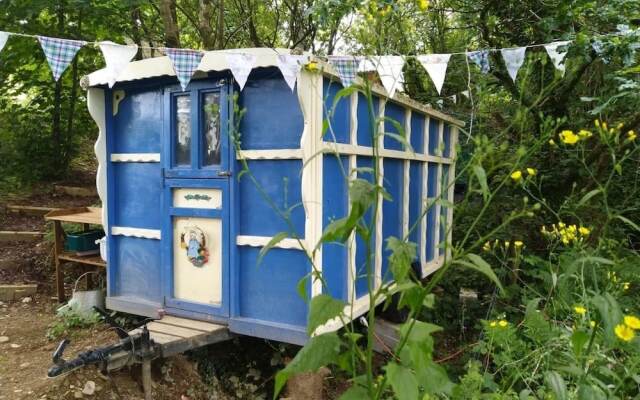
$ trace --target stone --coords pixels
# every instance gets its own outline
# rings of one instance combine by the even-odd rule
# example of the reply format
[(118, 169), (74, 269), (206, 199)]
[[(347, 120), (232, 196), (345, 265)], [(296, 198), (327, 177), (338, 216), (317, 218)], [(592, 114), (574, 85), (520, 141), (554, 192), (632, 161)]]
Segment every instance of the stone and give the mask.
[(29, 303), (33, 301), (32, 297), (25, 297), (22, 299), (22, 303)]
[(0, 343), (5, 343), (10, 341), (10, 338), (7, 336), (0, 336)]
[(10, 345), (11, 348), (16, 349), (20, 348), (21, 346), (20, 344), (12, 343)]
[(82, 393), (86, 395), (92, 395), (95, 393), (96, 389), (96, 385), (94, 381), (89, 380), (89, 381), (86, 382), (82, 390)]
[(22, 370), (22, 368), (26, 368), (31, 364), (27, 362), (26, 362), (19, 365), (19, 366)]
[(81, 391), (75, 391), (73, 395), (74, 397), (74, 398), (78, 399), (82, 399), (83, 397), (83, 395)]

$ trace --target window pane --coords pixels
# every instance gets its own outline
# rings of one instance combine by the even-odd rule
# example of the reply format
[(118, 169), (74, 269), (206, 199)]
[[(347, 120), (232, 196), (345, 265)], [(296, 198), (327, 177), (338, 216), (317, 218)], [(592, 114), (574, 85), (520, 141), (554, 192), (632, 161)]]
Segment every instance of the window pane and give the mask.
[(204, 166), (208, 166), (220, 164), (220, 120), (219, 103), (220, 97), (219, 93), (205, 93), (203, 101), (203, 109), (204, 113), (203, 126), (203, 131), (204, 143), (202, 155), (203, 163)]
[(191, 135), (190, 100), (189, 96), (176, 96), (176, 125), (175, 130), (176, 134), (175, 151), (175, 159), (176, 165), (190, 165), (191, 161)]

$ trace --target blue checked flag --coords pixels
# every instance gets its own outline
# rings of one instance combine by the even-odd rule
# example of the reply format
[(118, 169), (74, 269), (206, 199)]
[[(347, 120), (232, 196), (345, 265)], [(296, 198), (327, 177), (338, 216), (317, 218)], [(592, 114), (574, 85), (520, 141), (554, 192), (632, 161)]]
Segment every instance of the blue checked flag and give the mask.
[(489, 52), (486, 50), (480, 50), (478, 51), (473, 51), (467, 53), (468, 58), (474, 62), (480, 69), (483, 74), (485, 74), (490, 70), (489, 57), (488, 59)]
[(53, 75), (55, 81), (57, 82), (77, 53), (87, 42), (83, 41), (54, 38), (42, 36), (37, 36), (37, 37), (44, 52)]
[(336, 70), (339, 76), (344, 87), (348, 87), (352, 85), (356, 79), (358, 67), (358, 63), (356, 58), (351, 56), (330, 56), (329, 61)]
[(183, 90), (185, 91), (195, 71), (199, 65), (204, 55), (202, 51), (187, 49), (163, 48), (162, 50), (170, 59), (173, 65), (174, 70)]

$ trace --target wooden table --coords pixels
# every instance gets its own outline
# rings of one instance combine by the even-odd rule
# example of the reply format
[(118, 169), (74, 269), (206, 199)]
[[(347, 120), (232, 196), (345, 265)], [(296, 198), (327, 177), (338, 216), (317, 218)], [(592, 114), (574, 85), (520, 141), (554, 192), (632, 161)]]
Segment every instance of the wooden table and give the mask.
[(56, 271), (56, 284), (58, 301), (62, 302), (65, 300), (63, 264), (67, 262), (72, 262), (99, 267), (106, 267), (106, 264), (99, 255), (79, 256), (74, 252), (65, 251), (64, 247), (65, 233), (61, 222), (76, 223), (82, 224), (84, 231), (88, 231), (91, 225), (102, 225), (102, 208), (96, 207), (79, 207), (73, 208), (55, 210), (50, 212), (45, 215), (45, 219), (54, 223), (54, 244), (55, 254), (54, 258)]

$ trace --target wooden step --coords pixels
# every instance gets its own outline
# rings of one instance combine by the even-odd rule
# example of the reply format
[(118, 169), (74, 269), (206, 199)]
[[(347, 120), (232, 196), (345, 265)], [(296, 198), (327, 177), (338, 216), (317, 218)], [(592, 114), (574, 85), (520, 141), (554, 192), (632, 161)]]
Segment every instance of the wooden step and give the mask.
[[(171, 316), (164, 316), (163, 318), (146, 324), (151, 337), (156, 344), (160, 346), (160, 350), (162, 357), (167, 357), (207, 345), (227, 340), (233, 337), (229, 331), (227, 326), (218, 324)], [(128, 333), (133, 334), (140, 332), (142, 328), (138, 328)]]

